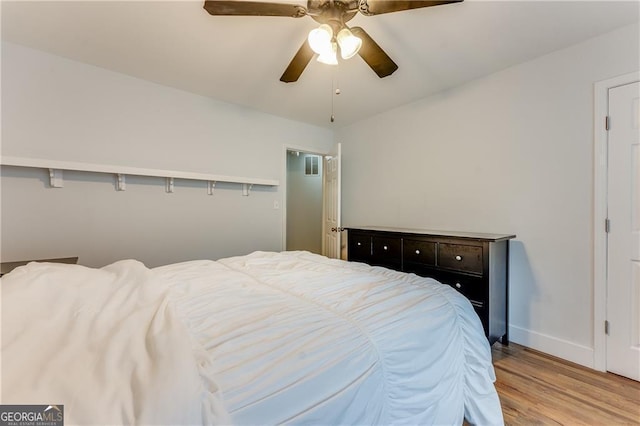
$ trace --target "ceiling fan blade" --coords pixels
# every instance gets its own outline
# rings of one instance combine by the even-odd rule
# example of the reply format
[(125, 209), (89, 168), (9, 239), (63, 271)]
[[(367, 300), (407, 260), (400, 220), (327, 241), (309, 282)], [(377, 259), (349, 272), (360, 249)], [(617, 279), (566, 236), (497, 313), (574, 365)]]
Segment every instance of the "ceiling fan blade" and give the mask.
[(303, 6), (292, 4), (253, 1), (223, 0), (206, 0), (204, 4), (204, 8), (210, 15), (241, 16), (273, 16), (296, 17), (301, 17), (307, 15), (307, 10)]
[(351, 33), (362, 39), (362, 45), (358, 53), (362, 58), (373, 70), (380, 78), (383, 78), (390, 75), (398, 69), (397, 65), (371, 37), (360, 27), (351, 27)]
[(280, 81), (287, 83), (296, 82), (314, 55), (314, 51), (310, 47), (306, 39), (293, 58), (281, 77)]
[(464, 0), (442, 0), (438, 1), (416, 0), (367, 0), (360, 3), (359, 11), (365, 15), (375, 15), (413, 9), (435, 6), (453, 3), (461, 2)]

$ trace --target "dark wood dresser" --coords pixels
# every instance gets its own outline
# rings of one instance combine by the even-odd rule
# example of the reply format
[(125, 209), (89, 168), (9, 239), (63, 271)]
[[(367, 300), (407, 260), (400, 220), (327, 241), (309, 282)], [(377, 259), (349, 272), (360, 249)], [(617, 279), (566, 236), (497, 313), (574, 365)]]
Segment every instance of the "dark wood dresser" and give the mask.
[(348, 260), (361, 262), (433, 278), (456, 289), (469, 299), (480, 318), (490, 345), (499, 340), (507, 346), (508, 342), (508, 281), (509, 241), (516, 235), (491, 234), (404, 229), (399, 228), (361, 227), (359, 228), (347, 228), (348, 246)]

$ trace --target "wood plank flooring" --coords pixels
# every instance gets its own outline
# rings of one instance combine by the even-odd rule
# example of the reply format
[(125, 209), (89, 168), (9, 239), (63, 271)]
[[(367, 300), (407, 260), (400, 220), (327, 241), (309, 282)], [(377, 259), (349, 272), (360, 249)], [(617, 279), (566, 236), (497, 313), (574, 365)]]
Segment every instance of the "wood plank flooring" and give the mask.
[(508, 347), (497, 343), (491, 347), (497, 379), (496, 386), (501, 401), (505, 425), (640, 425), (640, 383), (614, 374), (595, 371), (512, 343)]

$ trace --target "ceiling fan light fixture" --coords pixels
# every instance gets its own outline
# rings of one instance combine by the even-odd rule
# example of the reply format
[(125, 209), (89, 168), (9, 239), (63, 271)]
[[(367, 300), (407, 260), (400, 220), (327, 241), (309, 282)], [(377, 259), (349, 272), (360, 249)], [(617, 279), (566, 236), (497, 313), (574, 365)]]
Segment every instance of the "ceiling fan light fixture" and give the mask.
[(340, 46), (341, 56), (344, 59), (348, 59), (356, 55), (360, 49), (362, 45), (362, 40), (358, 37), (354, 36), (348, 28), (344, 28), (339, 31), (336, 38), (339, 45)]
[(337, 54), (337, 44), (334, 42), (329, 42), (329, 49), (319, 54), (317, 61), (329, 65), (338, 65)]
[(331, 53), (332, 45), (333, 32), (332, 27), (326, 24), (322, 24), (317, 28), (310, 31), (308, 38), (309, 45), (314, 52), (320, 55)]
[(461, 2), (464, 0), (306, 0), (307, 6), (292, 4), (292, 0), (261, 0), (257, 1), (239, 0), (204, 0), (204, 9), (212, 16), (274, 16), (298, 18), (309, 17), (321, 25), (309, 33), (280, 78), (283, 83), (291, 83), (297, 81), (304, 70), (314, 56), (321, 55), (320, 62), (337, 64), (336, 49), (340, 48), (342, 58), (347, 59), (357, 54), (381, 78), (389, 76), (397, 70), (398, 66), (380, 46), (360, 27), (354, 27), (351, 31), (345, 24), (358, 13), (367, 16), (371, 16)]

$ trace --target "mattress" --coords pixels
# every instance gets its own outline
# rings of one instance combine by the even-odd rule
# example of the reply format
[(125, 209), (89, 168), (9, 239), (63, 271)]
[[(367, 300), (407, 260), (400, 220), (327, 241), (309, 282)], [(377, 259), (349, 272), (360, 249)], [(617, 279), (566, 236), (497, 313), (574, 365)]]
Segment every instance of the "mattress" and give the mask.
[(68, 424), (315, 424), (319, 425), (462, 424), (464, 417), (472, 424), (503, 424), (502, 413), (495, 387), (490, 348), (478, 318), (468, 300), (448, 286), (426, 278), (362, 264), (331, 259), (306, 252), (259, 252), (215, 261), (199, 260), (149, 269), (130, 259), (97, 270), (73, 265), (28, 264), (2, 278), (2, 307), (3, 403), (63, 403)]

